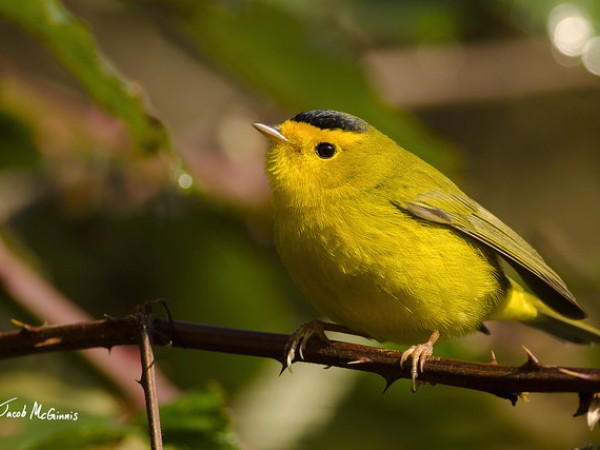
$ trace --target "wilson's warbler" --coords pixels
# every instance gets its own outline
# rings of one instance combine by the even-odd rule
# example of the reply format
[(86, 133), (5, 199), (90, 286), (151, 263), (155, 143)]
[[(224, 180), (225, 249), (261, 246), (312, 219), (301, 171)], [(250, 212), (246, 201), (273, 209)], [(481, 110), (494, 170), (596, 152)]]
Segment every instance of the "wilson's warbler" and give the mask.
[[(415, 345), (403, 353), (401, 364), (412, 355), (413, 390), (416, 379), (439, 336), (456, 337), (484, 329), (487, 320), (520, 321), (568, 341), (579, 343), (600, 342), (600, 331), (582, 322), (585, 314), (559, 276), (548, 266), (537, 252), (515, 232), (464, 193), (444, 175), (359, 118), (332, 110), (316, 110), (301, 113), (277, 126), (254, 124), (257, 129), (274, 142), (266, 157), (266, 168), (273, 193), (275, 243), (282, 260), (302, 292), (319, 311), (338, 324), (381, 341)], [(288, 366), (312, 334), (325, 335), (314, 323), (295, 332), (289, 348)], [(522, 281), (511, 280), (500, 265), (501, 257), (516, 270)]]

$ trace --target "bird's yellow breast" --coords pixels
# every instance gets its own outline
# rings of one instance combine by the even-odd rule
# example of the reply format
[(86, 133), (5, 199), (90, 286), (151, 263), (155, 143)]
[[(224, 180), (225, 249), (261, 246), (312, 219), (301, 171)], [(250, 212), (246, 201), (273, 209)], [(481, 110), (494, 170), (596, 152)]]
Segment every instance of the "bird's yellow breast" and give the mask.
[(471, 241), (445, 227), (420, 221), (402, 212), (383, 197), (374, 192), (368, 202), (323, 202), (309, 208), (296, 208), (275, 204), (275, 240), (281, 258), (303, 293), (318, 310), (336, 322), (379, 339), (402, 343), (419, 342), (436, 329), (444, 335), (462, 335), (475, 331), (504, 302), (503, 280), (496, 258)]

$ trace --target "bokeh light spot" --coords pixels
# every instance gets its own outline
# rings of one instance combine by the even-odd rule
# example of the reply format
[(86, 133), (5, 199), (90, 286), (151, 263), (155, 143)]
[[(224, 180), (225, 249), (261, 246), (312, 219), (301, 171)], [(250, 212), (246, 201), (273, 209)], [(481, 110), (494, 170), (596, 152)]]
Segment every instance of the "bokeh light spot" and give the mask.
[(548, 22), (548, 31), (553, 44), (561, 53), (572, 57), (581, 55), (586, 42), (593, 36), (594, 30), (591, 22), (588, 16), (582, 10), (575, 6), (570, 4), (561, 4), (554, 8), (549, 15)]
[(186, 173), (181, 173), (178, 178), (177, 183), (180, 188), (186, 190), (192, 187), (193, 183), (193, 179), (190, 174)]

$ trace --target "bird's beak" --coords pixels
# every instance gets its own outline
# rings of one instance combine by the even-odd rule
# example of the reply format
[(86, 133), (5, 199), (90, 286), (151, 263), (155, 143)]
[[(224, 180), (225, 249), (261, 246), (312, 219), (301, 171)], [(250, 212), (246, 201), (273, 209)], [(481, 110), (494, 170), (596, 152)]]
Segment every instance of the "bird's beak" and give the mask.
[(253, 123), (253, 126), (262, 134), (271, 140), (275, 142), (284, 143), (288, 143), (289, 141), (279, 130), (277, 126), (272, 125), (268, 125), (260, 123)]

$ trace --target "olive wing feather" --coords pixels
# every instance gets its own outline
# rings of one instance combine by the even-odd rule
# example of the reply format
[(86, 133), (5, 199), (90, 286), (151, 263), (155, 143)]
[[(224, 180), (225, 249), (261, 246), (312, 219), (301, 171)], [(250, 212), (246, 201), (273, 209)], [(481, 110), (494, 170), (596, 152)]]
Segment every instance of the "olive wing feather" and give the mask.
[(477, 240), (500, 254), (519, 274), (533, 292), (545, 303), (559, 313), (573, 319), (584, 319), (586, 315), (561, 279), (545, 262), (535, 249), (510, 228), (488, 211), (464, 194), (445, 193), (435, 189), (418, 196), (412, 201), (401, 203), (394, 203), (396, 207), (414, 216), (433, 222), (447, 225)]

